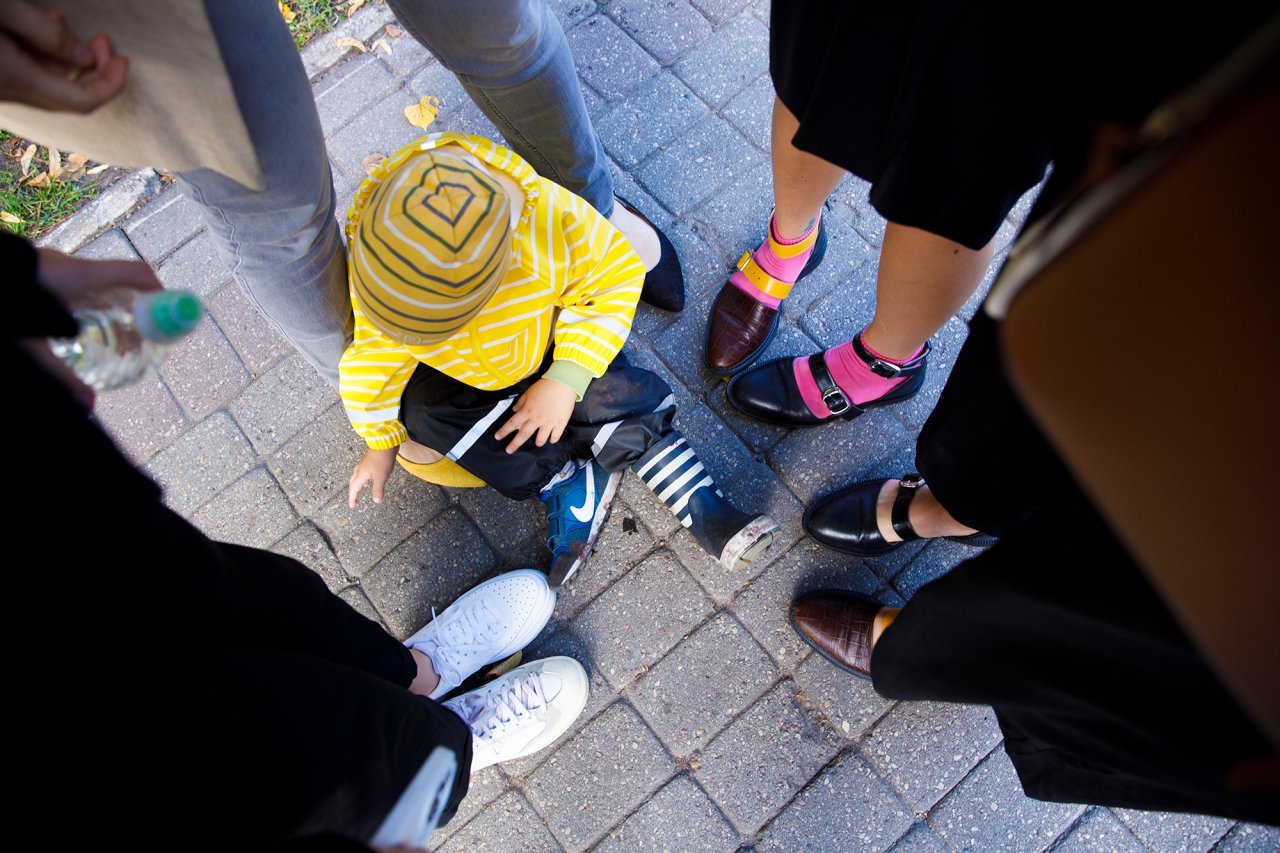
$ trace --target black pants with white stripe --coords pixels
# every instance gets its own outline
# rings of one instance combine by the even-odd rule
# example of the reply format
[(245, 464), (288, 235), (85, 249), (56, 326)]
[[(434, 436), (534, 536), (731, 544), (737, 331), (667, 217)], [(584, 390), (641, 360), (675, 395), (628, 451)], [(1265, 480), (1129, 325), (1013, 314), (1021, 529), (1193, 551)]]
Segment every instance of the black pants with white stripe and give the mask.
[(507, 497), (519, 500), (533, 497), (571, 459), (593, 459), (609, 472), (624, 469), (642, 456), (649, 448), (673, 431), (674, 398), (668, 385), (655, 373), (630, 365), (620, 353), (603, 376), (593, 381), (575, 408), (560, 441), (539, 447), (531, 440), (511, 455), (504, 450), (510, 438), (500, 441), (494, 438), (516, 399), (534, 384), (550, 364), (550, 355), (540, 370), (513, 386), (495, 391), (478, 390), (420, 363), (402, 395), (400, 417), (413, 440), (447, 456)]

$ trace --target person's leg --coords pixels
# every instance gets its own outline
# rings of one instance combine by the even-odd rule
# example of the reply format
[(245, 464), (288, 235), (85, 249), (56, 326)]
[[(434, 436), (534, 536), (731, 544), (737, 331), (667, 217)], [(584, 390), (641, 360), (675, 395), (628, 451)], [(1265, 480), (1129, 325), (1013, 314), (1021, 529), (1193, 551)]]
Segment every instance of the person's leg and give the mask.
[(198, 204), (236, 279), (259, 309), (330, 384), (338, 384), (337, 365), (351, 335), (353, 322), (347, 288), (345, 255), (334, 216), (335, 199), (322, 130), (308, 80), (291, 37), (275, 6), (254, 0), (205, 4), (266, 182), (264, 190), (254, 192), (218, 173), (204, 168), (178, 174), (178, 187)]
[(718, 296), (709, 319), (705, 350), (706, 363), (715, 372), (726, 377), (746, 367), (762, 353), (776, 328), (779, 306), (793, 285), (820, 263), (826, 244), (820, 221), (822, 205), (846, 174), (843, 169), (795, 147), (791, 141), (799, 127), (798, 120), (782, 102), (775, 98), (771, 132), (775, 211), (769, 222), (765, 240), (749, 259), (745, 256)]

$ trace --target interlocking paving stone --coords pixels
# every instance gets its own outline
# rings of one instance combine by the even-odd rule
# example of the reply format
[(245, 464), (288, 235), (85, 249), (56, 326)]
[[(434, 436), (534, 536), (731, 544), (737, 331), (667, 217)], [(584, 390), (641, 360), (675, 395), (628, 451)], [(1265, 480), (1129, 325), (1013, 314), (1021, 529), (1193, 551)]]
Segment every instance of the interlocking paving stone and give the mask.
[[(435, 97), (440, 101), (438, 117), (430, 129), (437, 130), (446, 125), (450, 118), (471, 102), (464, 88), (455, 75), (438, 62), (432, 62), (412, 77), (407, 84), (409, 92), (418, 98), (425, 97)], [(411, 98), (406, 100), (406, 105), (411, 102)]]
[(1085, 815), (1053, 849), (1054, 853), (1087, 853), (1109, 851), (1116, 853), (1142, 853), (1147, 849), (1105, 808), (1093, 808)]
[(870, 680), (857, 678), (834, 665), (819, 654), (813, 653), (799, 666), (794, 675), (798, 700), (805, 707), (836, 736), (846, 740), (856, 740), (870, 727), (893, 708), (894, 703), (876, 693)]
[(594, 124), (605, 147), (623, 166), (633, 167), (656, 149), (675, 138), (688, 127), (708, 114), (707, 107), (683, 83), (670, 73), (662, 73), (637, 88)]
[[(827, 267), (825, 259), (821, 267), (798, 287), (794, 295), (801, 298), (797, 307), (802, 309), (800, 322), (805, 331), (825, 348), (837, 345), (849, 340), (870, 323), (875, 309), (877, 264), (872, 262)], [(829, 246), (828, 253), (840, 252), (849, 246), (850, 240), (838, 240)], [(849, 229), (833, 225), (833, 230), (854, 234)], [(854, 246), (862, 242), (854, 240)]]
[(131, 243), (144, 259), (154, 266), (160, 262), (176, 249), (204, 229), (205, 224), (195, 203), (183, 196), (175, 188), (170, 188), (160, 196), (127, 219), (123, 227)]
[(257, 380), (230, 405), (230, 409), (260, 453), (270, 453), (333, 405), (336, 399), (335, 391), (299, 356), (295, 355), (285, 360)]
[(341, 36), (348, 36), (353, 37), (364, 42), (368, 42), (387, 25), (395, 22), (394, 14), (389, 5), (381, 2), (366, 5), (356, 13), (351, 15), (338, 23), (334, 32)]
[(738, 835), (722, 816), (716, 807), (694, 782), (684, 776), (679, 776), (651, 798), (593, 849), (599, 853), (628, 853), (632, 851), (723, 851), (727, 853), (738, 848)]
[(1022, 224), (1026, 219), (1044, 186), (1043, 179), (1039, 184), (1023, 194), (1010, 211), (1008, 218), (1016, 224)]
[(878, 474), (882, 461), (913, 446), (915, 438), (885, 409), (876, 409), (851, 421), (834, 422), (805, 430), (795, 430), (768, 453), (771, 468), (780, 472), (785, 483), (807, 504), (811, 504), (814, 499), (847, 484)]
[(713, 34), (711, 24), (685, 0), (616, 0), (608, 5), (606, 12), (627, 33), (664, 65), (670, 64)]
[[(340, 560), (349, 574), (360, 575), (402, 543), (414, 531), (420, 529), (444, 508), (445, 501), (438, 487), (417, 481), (402, 472), (395, 472), (389, 482), (382, 504), (373, 504), (368, 494), (362, 496), (356, 509), (349, 509), (345, 495), (312, 519), (329, 537)], [(485, 564), (491, 565), (492, 554), (476, 532), (474, 542), (467, 540), (479, 549), (475, 554), (462, 550), (438, 554), (441, 570), (482, 557)], [(383, 573), (396, 571), (400, 566), (388, 566)], [(466, 526), (474, 529), (467, 520)]]
[(689, 634), (712, 611), (712, 605), (697, 584), (668, 552), (660, 551), (654, 553), (597, 598), (573, 620), (572, 629), (592, 650), (595, 664), (612, 684), (623, 687)]
[(925, 585), (943, 576), (961, 562), (979, 556), (984, 550), (944, 539), (929, 540), (903, 571), (894, 576), (893, 587), (906, 599), (910, 599)]
[(716, 282), (716, 292), (736, 267), (743, 253), (756, 250), (764, 238), (773, 206), (773, 190), (771, 169), (767, 161), (761, 160), (753, 165), (750, 170), (741, 172), (733, 182), (727, 184), (689, 214), (689, 218), (699, 234), (705, 234), (716, 252), (722, 268), (714, 278)]
[(681, 528), (679, 522), (666, 505), (657, 499), (638, 477), (628, 476), (623, 479), (619, 492), (625, 506), (629, 509), (636, 519), (649, 529), (656, 544), (667, 546)]
[(626, 816), (663, 782), (672, 776), (677, 768), (659, 741), (634, 711), (623, 703), (616, 703), (600, 715), (538, 767), (525, 781), (525, 790), (541, 814), (554, 816), (550, 828), (558, 840), (569, 850), (583, 850), (614, 824)]
[(718, 117), (709, 116), (696, 124), (637, 170), (636, 177), (665, 207), (679, 215), (691, 210), (721, 187), (750, 173), (762, 158), (760, 152), (735, 129)]
[(814, 780), (768, 827), (755, 849), (762, 851), (835, 851), (854, 850), (867, 851), (888, 849), (912, 823), (913, 819), (892, 791), (861, 758), (853, 754), (844, 756)]
[(1215, 853), (1245, 853), (1245, 851), (1271, 851), (1280, 850), (1280, 827), (1246, 823), (1236, 825), (1214, 848)]
[(83, 259), (100, 260), (137, 260), (141, 257), (120, 228), (115, 228), (103, 233), (76, 251), (75, 256)]
[(224, 405), (249, 385), (250, 375), (217, 324), (206, 316), (194, 332), (177, 342), (158, 370), (186, 414), (197, 421)]
[(876, 725), (860, 748), (880, 773), (914, 811), (923, 812), (944, 796), (986, 755), (996, 747), (1001, 739), (993, 711), (987, 706), (972, 706), (935, 702), (905, 702), (898, 705)]
[(880, 580), (855, 558), (827, 549), (806, 538), (777, 559), (733, 600), (732, 608), (747, 628), (784, 670), (792, 671), (809, 652), (809, 646), (802, 641), (790, 624), (790, 609), (792, 601), (802, 593), (818, 589), (840, 589), (874, 595), (880, 586)]
[[(557, 607), (561, 615), (572, 614), (594, 599), (601, 592), (638, 563), (654, 549), (654, 540), (647, 528), (616, 495), (614, 507), (591, 555), (585, 564), (561, 590)], [(629, 473), (623, 479), (632, 478)]]
[(408, 77), (424, 65), (432, 60), (432, 54), (422, 45), (401, 25), (397, 23), (400, 32), (400, 36), (384, 35), (387, 45), (391, 50), (390, 54), (380, 49), (370, 51), (398, 78)]
[(295, 436), (284, 443), (267, 461), (271, 471), (297, 509), (306, 516), (313, 515), (338, 498), (346, 496), (348, 482), (353, 469), (367, 446), (351, 428), (341, 408), (333, 407), (298, 432)]
[[(455, 815), (447, 825), (438, 828), (431, 838), (429, 850), (438, 850), (442, 848), (444, 840), (464, 829), (469, 821), (488, 810), (495, 799), (506, 791), (509, 782), (500, 771), (472, 773), (470, 778), (467, 793), (460, 804)], [(536, 814), (531, 811), (531, 817), (537, 822)]]
[(94, 403), (94, 417), (127, 456), (136, 463), (144, 462), (178, 436), (187, 423), (186, 418), (168, 390), (154, 373), (129, 386), (98, 394)]
[(254, 456), (248, 441), (230, 416), (223, 412), (217, 412), (192, 428), (165, 450), (160, 452), (143, 469), (165, 489), (164, 502), (180, 514), (187, 515), (253, 466)]
[(1112, 809), (1113, 813), (1149, 848), (1164, 853), (1199, 853), (1212, 849), (1217, 841), (1222, 838), (1233, 825), (1232, 821), (1218, 817), (1143, 811), (1128, 809)]
[(632, 340), (624, 352), (630, 364), (644, 369), (656, 374), (668, 385), (674, 398), (677, 413), (693, 408), (698, 404), (695, 396), (666, 365), (664, 361), (650, 349), (636, 339)]
[(294, 351), (289, 343), (253, 305), (240, 287), (234, 283), (221, 288), (207, 303), (209, 312), (251, 373), (256, 377)]
[[(667, 320), (664, 329), (681, 316), (688, 314), (695, 303), (718, 291), (720, 286), (727, 277), (726, 262), (693, 230), (683, 222), (678, 222), (664, 231), (675, 247), (680, 258), (685, 279), (686, 306), (681, 315), (661, 312)], [(696, 356), (696, 351), (689, 355)]]
[[(469, 519), (457, 509), (449, 509), (427, 523), (416, 522), (410, 528), (421, 528), (376, 565), (361, 576), (361, 585), (396, 636), (408, 636), (432, 619), (432, 606), (440, 612), (465, 592), (493, 574), (498, 561)], [(427, 514), (415, 506), (401, 516), (415, 520)], [(335, 537), (331, 534), (344, 565), (349, 569), (352, 564)]]
[(903, 836), (891, 849), (895, 853), (948, 853), (949, 849), (925, 823), (916, 823), (908, 833)]
[(696, 761), (694, 772), (698, 781), (742, 833), (753, 834), (799, 791), (838, 752), (835, 741), (816, 727), (795, 701), (792, 686), (784, 682), (768, 693), (706, 747)]
[(321, 76), (346, 59), (359, 55), (358, 49), (346, 44), (338, 44), (339, 39), (345, 37), (336, 31), (331, 31), (317, 36), (310, 41), (305, 51), (300, 52), (308, 78), (313, 84)]
[(549, 4), (554, 12), (559, 18), (564, 29), (567, 30), (594, 14), (597, 9), (597, 4), (591, 0), (549, 0)]
[(691, 0), (692, 4), (717, 26), (737, 16), (750, 0)]
[(839, 209), (841, 214), (868, 242), (877, 247), (881, 245), (885, 229), (885, 220), (871, 205), (869, 199), (870, 185), (867, 181), (851, 176), (846, 178), (831, 196), (832, 204)]
[(929, 822), (942, 839), (955, 848), (991, 851), (1019, 851), (1046, 848), (1082, 813), (1084, 806), (1032, 800), (1021, 792), (1013, 766), (1002, 748), (994, 753), (953, 791), (931, 813)]
[(468, 100), (460, 109), (450, 115), (448, 119), (432, 125), (429, 131), (434, 132), (450, 130), (466, 133), (493, 140), (506, 147), (511, 148), (511, 144), (474, 102)]
[[(293, 558), (317, 573), (331, 590), (337, 592), (343, 590), (352, 585), (352, 580), (341, 567), (336, 555), (318, 529), (309, 522), (300, 525), (273, 545), (270, 549), (276, 553)], [(370, 604), (369, 610), (375, 614), (372, 618), (377, 619), (376, 613)]]
[(767, 689), (777, 677), (773, 664), (761, 648), (732, 616), (722, 613), (701, 627), (640, 678), (630, 691), (633, 701), (671, 752), (678, 757), (686, 757), (708, 741)]
[(752, 17), (742, 17), (722, 27), (674, 66), (675, 73), (705, 101), (715, 107), (720, 107), (768, 69), (768, 30)]
[(314, 91), (318, 113), (326, 136), (331, 135), (364, 108), (385, 97), (397, 88), (397, 78), (371, 54), (364, 54), (336, 67), (315, 85)]
[(758, 0), (752, 7), (752, 14), (760, 20), (767, 23), (770, 17), (770, 0)]
[(590, 86), (608, 100), (616, 99), (660, 70), (660, 65), (606, 15), (596, 14), (582, 22), (566, 34), (579, 76)]
[(555, 841), (538, 814), (518, 792), (509, 792), (483, 809), (478, 816), (449, 838), (440, 849), (440, 853), (478, 853), (485, 850), (494, 853), (509, 853), (517, 850), (548, 851), (557, 849)]
[(191, 520), (211, 539), (258, 548), (267, 547), (281, 538), (298, 524), (298, 517), (282, 490), (264, 467), (257, 467), (222, 491), (197, 511)]
[(539, 500), (514, 501), (489, 487), (449, 490), (463, 509), (472, 519), (490, 546), (509, 568), (536, 568), (546, 571), (549, 567), (550, 553), (546, 546), (547, 535), (546, 506)]
[(771, 119), (775, 98), (774, 88), (768, 74), (763, 74), (729, 101), (722, 111), (722, 115), (760, 149), (767, 151), (771, 148)]
[(163, 261), (156, 270), (158, 276), (167, 288), (191, 291), (203, 300), (210, 297), (225, 284), (231, 281), (231, 276), (224, 264), (211, 235), (206, 231), (199, 234), (176, 250)]
[[(379, 101), (358, 114), (346, 127), (330, 138), (328, 148), (333, 160), (348, 179), (358, 181), (364, 178), (362, 163), (367, 154), (380, 153), (389, 156), (406, 144), (422, 135), (424, 131), (410, 124), (404, 114), (404, 107), (417, 102), (418, 97), (402, 89), (397, 89), (381, 97)], [(433, 125), (433, 130), (442, 129)]]
[(723, 381), (706, 367), (704, 355), (706, 328), (714, 293), (709, 293), (698, 301), (687, 303), (679, 319), (668, 327), (654, 344), (655, 350), (679, 381), (694, 394), (709, 393)]

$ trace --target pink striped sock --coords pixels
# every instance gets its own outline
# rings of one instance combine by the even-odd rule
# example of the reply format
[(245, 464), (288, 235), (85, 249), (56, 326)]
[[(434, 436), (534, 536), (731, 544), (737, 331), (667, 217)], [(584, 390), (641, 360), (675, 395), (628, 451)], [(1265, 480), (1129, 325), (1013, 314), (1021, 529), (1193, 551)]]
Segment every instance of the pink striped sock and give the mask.
[[(769, 225), (769, 235), (753, 255), (754, 262), (771, 276), (781, 281), (791, 283), (795, 282), (812, 254), (812, 247), (791, 258), (780, 258), (771, 249), (770, 240), (782, 245), (792, 245), (812, 239), (818, 227), (819, 220), (815, 219), (813, 224), (804, 234), (793, 240), (785, 240), (778, 236), (775, 225), (775, 218), (771, 215)], [(771, 308), (777, 309), (781, 302), (779, 298), (764, 293), (754, 286), (741, 271), (735, 271), (729, 279), (732, 284), (757, 301)]]
[[(856, 353), (850, 341), (827, 350), (823, 354), (825, 363), (838, 387), (851, 404), (860, 404), (883, 397), (906, 379), (902, 378), (888, 379), (874, 374)], [(809, 365), (807, 357), (800, 357), (793, 362), (793, 374), (802, 398), (813, 415), (820, 418), (829, 418), (832, 413), (824, 402)], [(923, 353), (923, 347), (907, 359), (891, 359), (880, 354), (868, 347), (863, 339), (862, 344), (871, 354), (882, 361), (903, 365)]]

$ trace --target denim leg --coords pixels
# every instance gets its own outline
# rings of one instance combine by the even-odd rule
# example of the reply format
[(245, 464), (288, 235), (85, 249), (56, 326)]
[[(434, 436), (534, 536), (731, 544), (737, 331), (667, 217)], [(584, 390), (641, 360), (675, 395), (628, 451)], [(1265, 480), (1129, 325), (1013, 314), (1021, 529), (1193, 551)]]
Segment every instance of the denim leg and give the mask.
[(332, 386), (338, 383), (337, 363), (352, 335), (353, 322), (347, 284), (345, 252), (334, 216), (335, 196), (324, 140), (311, 89), (291, 36), (274, 4), (257, 0), (219, 0), (205, 5), (265, 178), (266, 188), (255, 192), (213, 170), (199, 169), (178, 174), (178, 185), (200, 208), (235, 277), (262, 314), (269, 318), (300, 353)]
[(537, 172), (583, 197), (607, 218), (613, 211), (613, 187), (607, 159), (588, 115), (567, 41), (560, 23), (543, 0), (387, 0), (401, 23), (454, 73), (477, 105), (504, 135), (513, 150), (531, 164)]

